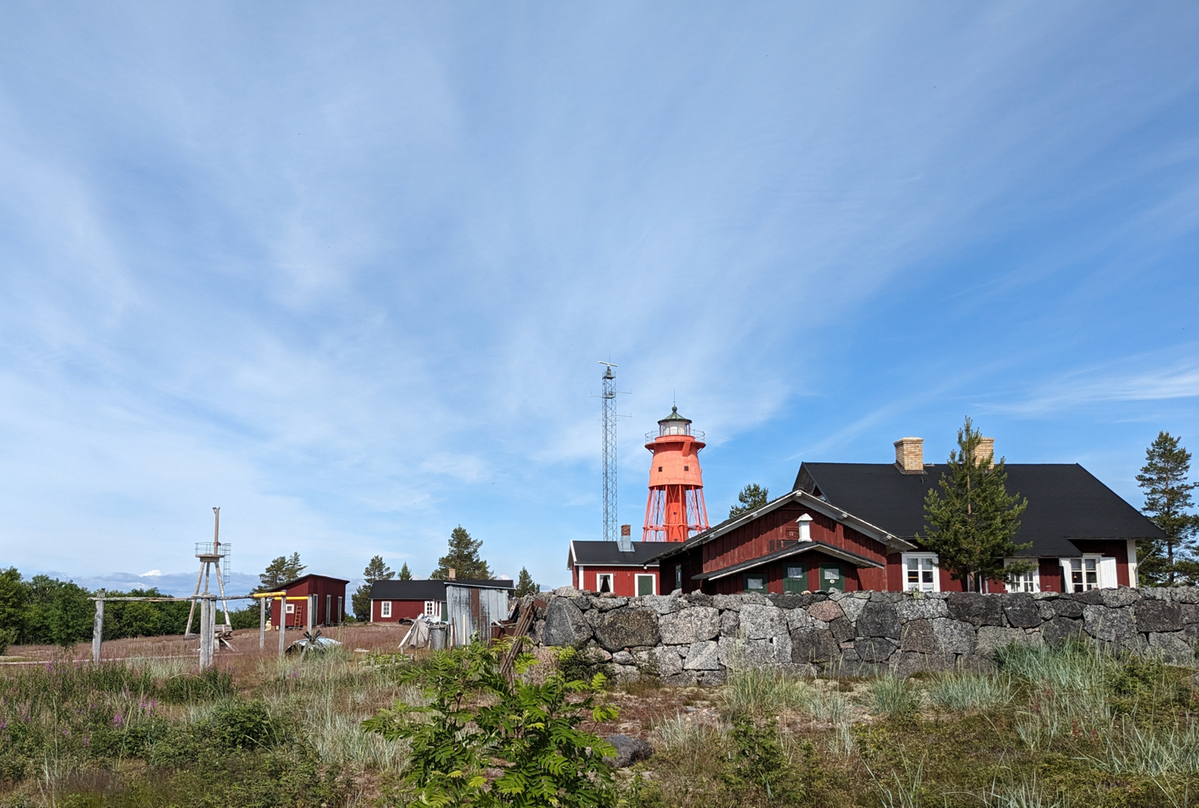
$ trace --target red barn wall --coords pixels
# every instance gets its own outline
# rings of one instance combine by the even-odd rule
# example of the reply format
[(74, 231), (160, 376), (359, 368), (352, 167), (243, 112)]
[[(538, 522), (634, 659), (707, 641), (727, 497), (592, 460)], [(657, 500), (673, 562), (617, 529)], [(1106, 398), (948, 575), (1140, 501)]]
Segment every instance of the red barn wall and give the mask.
[[(583, 580), (579, 580), (580, 565), (575, 565), (573, 572), (573, 585), (582, 591), (598, 592), (598, 574), (613, 574), (612, 584), (614, 594), (622, 596), (636, 596), (636, 575), (653, 575), (654, 579), (655, 593), (662, 594), (659, 578), (659, 570), (655, 567), (646, 568), (621, 566), (601, 566), (581, 565)], [(670, 583), (673, 589), (673, 577)]]

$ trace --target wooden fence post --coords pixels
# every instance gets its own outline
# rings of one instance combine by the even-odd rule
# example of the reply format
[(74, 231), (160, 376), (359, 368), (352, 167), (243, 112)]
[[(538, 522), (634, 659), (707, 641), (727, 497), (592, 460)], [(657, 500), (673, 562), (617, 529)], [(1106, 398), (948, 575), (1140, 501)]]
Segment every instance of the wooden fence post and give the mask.
[(280, 619), (278, 627), (278, 655), (282, 658), (285, 652), (286, 607), (286, 597), (278, 598), (280, 609)]
[(215, 599), (208, 597), (203, 597), (201, 604), (200, 627), (200, 670), (205, 671), (211, 668), (213, 664), (213, 652), (215, 628)]
[(93, 627), (92, 650), (92, 660), (94, 665), (99, 665), (101, 661), (101, 652), (104, 616), (104, 601), (102, 598), (95, 601), (95, 614)]
[(265, 644), (266, 606), (267, 598), (259, 598), (260, 608), (260, 623), (259, 646), (260, 650), (264, 650)]

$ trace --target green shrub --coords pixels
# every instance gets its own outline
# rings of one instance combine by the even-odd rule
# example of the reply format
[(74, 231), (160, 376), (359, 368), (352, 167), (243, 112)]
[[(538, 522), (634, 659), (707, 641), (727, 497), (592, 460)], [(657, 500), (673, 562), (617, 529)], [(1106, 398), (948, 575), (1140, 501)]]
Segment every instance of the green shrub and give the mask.
[(721, 777), (732, 803), (738, 805), (799, 805), (807, 799), (810, 785), (821, 777), (810, 742), (805, 747), (805, 759), (810, 755), (809, 770), (801, 774), (784, 753), (777, 727), (772, 723), (758, 722), (743, 713), (735, 717), (729, 735), (729, 746), (726, 765)]
[[(403, 777), (415, 800), (437, 805), (518, 806), (612, 806), (616, 798), (613, 775), (601, 758), (616, 751), (600, 739), (578, 728), (584, 720), (604, 721), (616, 717), (617, 709), (597, 703), (594, 694), (605, 682), (600, 674), (587, 683), (552, 674), (542, 684), (530, 684), (520, 675), (511, 683), (498, 672), (498, 655), (504, 648), (477, 644), (435, 653), (428, 669), (407, 680), (424, 687), (429, 698), (428, 706), (415, 706), (401, 702), (362, 723), (364, 728), (391, 740), (404, 739), (411, 744), (410, 764)], [(522, 675), (534, 661), (524, 653), (518, 657), (517, 672)]]
[(247, 701), (231, 700), (219, 705), (204, 723), (203, 729), (215, 743), (226, 749), (269, 749), (286, 743), (293, 728), (291, 722), (273, 714), (266, 704), (260, 700)]

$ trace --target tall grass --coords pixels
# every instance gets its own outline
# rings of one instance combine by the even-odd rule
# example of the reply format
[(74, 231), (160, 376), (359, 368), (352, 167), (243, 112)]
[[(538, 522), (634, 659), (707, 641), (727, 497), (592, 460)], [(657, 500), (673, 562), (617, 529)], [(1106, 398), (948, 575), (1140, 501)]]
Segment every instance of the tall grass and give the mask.
[(968, 673), (960, 672), (938, 676), (927, 682), (926, 691), (929, 701), (936, 707), (947, 712), (963, 712), (978, 711), (1009, 704), (1014, 697), (1011, 679), (1005, 675)]
[(700, 748), (708, 748), (723, 743), (727, 733), (727, 726), (702, 721), (690, 716), (676, 712), (676, 716), (655, 722), (652, 726), (661, 750), (675, 752), (691, 751)]
[(1104, 750), (1103, 755), (1089, 758), (1095, 767), (1115, 775), (1146, 775), (1154, 777), (1165, 775), (1191, 775), (1199, 773), (1199, 728), (1194, 725), (1182, 726), (1175, 724), (1142, 726), (1129, 717), (1111, 726), (1110, 731), (1104, 734)]
[(920, 702), (919, 695), (912, 683), (908, 680), (892, 676), (882, 676), (872, 682), (869, 689), (869, 695), (874, 711), (879, 714), (894, 718), (909, 716), (913, 715), (919, 711)]
[(776, 714), (783, 710), (802, 710), (808, 705), (812, 697), (811, 688), (807, 683), (777, 670), (765, 668), (730, 669), (726, 685), (719, 696), (722, 709), (729, 715), (743, 715)]
[(1110, 674), (1109, 655), (1097, 647), (1074, 642), (1057, 649), (1046, 646), (1010, 646), (999, 651), (998, 658), (1002, 671), (1011, 676), (1017, 687), (1023, 691), (1026, 706), (1017, 713), (1016, 730), (1023, 744), (1032, 749), (1048, 749), (1059, 739), (1074, 733), (1098, 731), (1111, 724), (1112, 710), (1106, 685)]
[(1068, 797), (1060, 794), (1052, 797), (1046, 795), (1038, 785), (1035, 776), (1029, 781), (1003, 785), (993, 784), (990, 790), (983, 795), (982, 802), (985, 808), (1071, 808)]

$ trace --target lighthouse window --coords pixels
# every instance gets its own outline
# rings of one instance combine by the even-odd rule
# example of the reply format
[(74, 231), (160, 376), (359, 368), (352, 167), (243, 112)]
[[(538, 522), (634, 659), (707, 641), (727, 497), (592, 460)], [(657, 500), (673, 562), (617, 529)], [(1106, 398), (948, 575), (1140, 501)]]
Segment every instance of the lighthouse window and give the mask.
[(684, 471), (689, 471), (689, 466), (684, 465)]
[(663, 467), (661, 466), (658, 467), (658, 472), (663, 472)]

